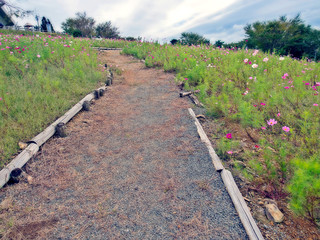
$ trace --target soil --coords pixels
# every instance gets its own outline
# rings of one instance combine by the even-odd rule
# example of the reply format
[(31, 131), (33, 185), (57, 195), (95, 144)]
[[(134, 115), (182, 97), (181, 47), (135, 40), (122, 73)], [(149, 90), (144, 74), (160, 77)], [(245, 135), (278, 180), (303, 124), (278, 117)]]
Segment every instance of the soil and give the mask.
[(206, 147), (199, 139), (195, 124), (187, 110), (191, 105), (187, 98), (179, 98), (179, 91), (174, 82), (174, 75), (155, 69), (145, 68), (144, 64), (134, 58), (120, 55), (119, 51), (100, 52), (100, 61), (113, 68), (118, 68), (121, 75), (115, 75), (114, 85), (108, 89), (104, 96), (95, 101), (89, 112), (80, 112), (67, 126), (68, 137), (62, 138), (53, 137), (43, 146), (38, 156), (26, 164), (25, 171), (34, 178), (32, 184), (22, 183), (7, 186), (0, 190), (0, 236), (4, 239), (247, 239), (247, 236), (219, 174), (214, 169)]

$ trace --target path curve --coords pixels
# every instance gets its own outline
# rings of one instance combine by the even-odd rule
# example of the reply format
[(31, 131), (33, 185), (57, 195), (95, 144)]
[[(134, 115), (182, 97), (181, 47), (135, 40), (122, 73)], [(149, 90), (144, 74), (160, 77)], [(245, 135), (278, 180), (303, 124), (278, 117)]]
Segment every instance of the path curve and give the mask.
[(40, 155), (26, 166), (26, 170), (34, 179), (34, 184), (20, 183), (0, 190), (0, 202), (6, 200), (8, 206), (0, 210), (0, 233), (4, 239), (228, 239), (248, 239), (219, 174), (215, 171), (206, 147), (199, 139), (195, 125), (187, 109), (191, 106), (187, 99), (179, 98), (178, 90), (174, 83), (174, 75), (155, 69), (148, 69), (139, 61), (131, 57), (120, 55), (120, 51), (109, 51), (99, 54), (102, 61), (123, 71), (122, 76), (115, 75), (114, 84), (100, 100), (96, 101), (90, 112), (83, 112), (74, 118), (68, 125), (68, 138), (52, 138), (43, 147)]

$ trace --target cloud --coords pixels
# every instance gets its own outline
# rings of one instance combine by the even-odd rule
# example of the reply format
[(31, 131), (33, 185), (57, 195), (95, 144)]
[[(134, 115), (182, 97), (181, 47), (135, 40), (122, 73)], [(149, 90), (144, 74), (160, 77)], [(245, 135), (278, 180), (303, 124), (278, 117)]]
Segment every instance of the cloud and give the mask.
[[(25, 9), (35, 9), (40, 16), (44, 16), (50, 19), (56, 29), (61, 31), (61, 23), (71, 17), (75, 17), (75, 13), (86, 11), (88, 16), (93, 17), (97, 23), (105, 22), (110, 20), (113, 24), (119, 28), (121, 35), (126, 36), (139, 36), (156, 39), (179, 37), (181, 32), (188, 31), (192, 31), (203, 35), (213, 41), (220, 39), (226, 42), (231, 42), (240, 40), (244, 38), (243, 25), (257, 21), (265, 21), (275, 19), (282, 15), (286, 15), (290, 18), (300, 13), (303, 20), (315, 27), (320, 27), (320, 19), (317, 17), (320, 10), (319, 0), (267, 0), (269, 1), (261, 0), (250, 1), (244, 0), (169, 0), (153, 1), (147, 0), (92, 0), (88, 1), (84, 0), (58, 0), (54, 1), (50, 0), (12, 0), (11, 2)], [(35, 23), (34, 16), (24, 20), (19, 20), (19, 24), (23, 25), (27, 21)]]

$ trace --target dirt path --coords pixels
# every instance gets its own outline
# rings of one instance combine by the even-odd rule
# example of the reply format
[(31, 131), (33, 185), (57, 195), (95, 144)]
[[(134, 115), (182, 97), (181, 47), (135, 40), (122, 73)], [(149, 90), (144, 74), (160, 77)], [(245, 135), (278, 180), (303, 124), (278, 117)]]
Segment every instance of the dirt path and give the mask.
[(6, 199), (6, 205), (0, 211), (0, 233), (4, 239), (189, 239), (247, 239), (246, 234), (219, 175), (215, 172), (206, 147), (199, 139), (195, 126), (187, 110), (190, 104), (187, 100), (178, 98), (178, 90), (173, 81), (174, 76), (155, 69), (146, 69), (143, 64), (131, 57), (119, 55), (119, 51), (109, 51), (101, 54), (104, 63), (115, 65), (124, 70), (123, 75), (115, 77), (114, 84), (100, 100), (96, 101), (90, 112), (82, 112), (68, 124), (68, 137), (62, 139), (54, 138), (44, 145), (40, 155), (26, 166), (26, 171), (36, 178), (33, 185), (21, 183), (0, 190), (0, 202)]

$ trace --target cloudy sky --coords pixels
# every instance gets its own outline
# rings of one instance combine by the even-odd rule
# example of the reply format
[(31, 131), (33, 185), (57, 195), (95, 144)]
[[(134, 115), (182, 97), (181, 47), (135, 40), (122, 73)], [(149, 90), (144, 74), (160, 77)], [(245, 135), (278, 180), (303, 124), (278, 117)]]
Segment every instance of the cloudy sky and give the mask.
[[(32, 10), (39, 15), (49, 18), (55, 29), (61, 32), (61, 24), (65, 19), (75, 17), (75, 12), (82, 12), (86, 11), (87, 15), (94, 18), (98, 24), (109, 20), (119, 29), (121, 36), (145, 37), (149, 40), (169, 41), (173, 38), (179, 38), (181, 32), (188, 31), (199, 33), (212, 41), (221, 40), (227, 42), (233, 42), (241, 40), (245, 38), (243, 27), (248, 23), (252, 23), (256, 21), (264, 21), (277, 19), (283, 15), (291, 18), (300, 13), (302, 18), (305, 22), (315, 28), (320, 29), (320, 0), (210, 0), (96, 0), (8, 0), (8, 1), (25, 9)], [(17, 22), (22, 25), (27, 22), (36, 23), (34, 16)]]

